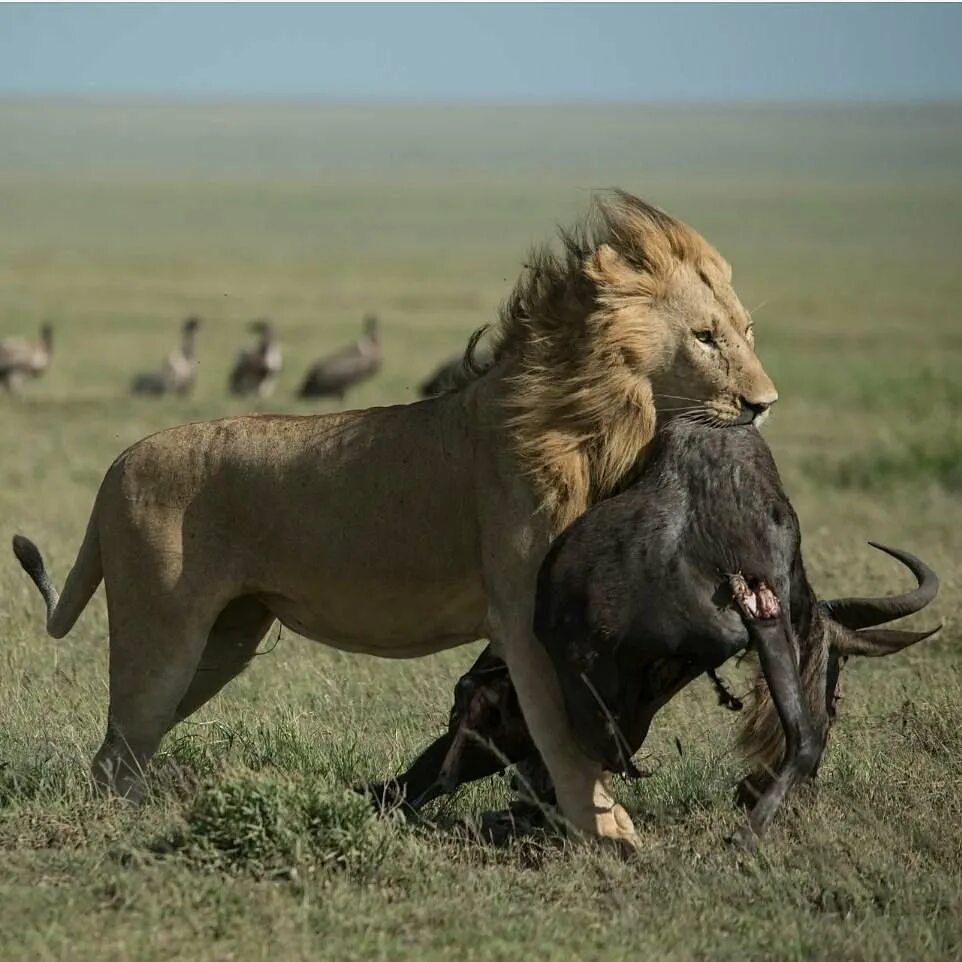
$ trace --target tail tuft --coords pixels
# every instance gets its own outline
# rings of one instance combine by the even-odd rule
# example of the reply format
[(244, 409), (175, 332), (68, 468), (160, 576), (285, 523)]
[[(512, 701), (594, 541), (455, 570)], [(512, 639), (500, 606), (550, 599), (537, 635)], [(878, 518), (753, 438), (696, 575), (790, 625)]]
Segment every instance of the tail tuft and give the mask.
[(18, 561), (34, 582), (39, 584), (40, 580), (45, 578), (45, 566), (41, 553), (35, 544), (27, 538), (17, 533), (13, 538), (13, 551)]
[(48, 632), (50, 627), (50, 619), (59, 599), (58, 593), (49, 580), (41, 553), (35, 544), (27, 538), (18, 534), (13, 537), (13, 550), (16, 557), (43, 597), (47, 612)]
[(97, 588), (103, 577), (99, 554), (95, 512), (92, 516), (80, 551), (67, 579), (64, 590), (64, 604), (60, 604), (60, 595), (48, 576), (42, 556), (36, 545), (30, 539), (18, 534), (13, 537), (13, 550), (16, 557), (42, 596), (46, 609), (46, 621), (47, 633), (53, 638), (62, 638), (69, 631)]

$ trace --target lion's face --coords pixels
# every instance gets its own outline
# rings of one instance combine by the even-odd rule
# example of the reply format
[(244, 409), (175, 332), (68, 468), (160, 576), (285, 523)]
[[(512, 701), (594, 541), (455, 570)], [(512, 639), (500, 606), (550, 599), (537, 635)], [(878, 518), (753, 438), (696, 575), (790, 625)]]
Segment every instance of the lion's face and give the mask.
[(659, 368), (650, 374), (656, 408), (661, 418), (700, 412), (721, 422), (760, 423), (779, 395), (755, 353), (751, 319), (732, 289), (727, 268), (723, 262), (704, 262), (697, 266), (682, 264), (674, 271), (652, 307), (663, 323), (664, 348)]

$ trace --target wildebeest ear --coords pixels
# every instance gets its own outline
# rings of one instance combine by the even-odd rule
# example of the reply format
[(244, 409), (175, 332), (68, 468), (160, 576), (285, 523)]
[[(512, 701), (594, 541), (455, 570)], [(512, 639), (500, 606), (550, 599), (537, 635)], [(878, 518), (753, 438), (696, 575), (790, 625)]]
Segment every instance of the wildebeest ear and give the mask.
[(833, 644), (834, 651), (841, 656), (863, 656), (878, 657), (894, 653), (929, 638), (942, 628), (941, 624), (931, 630), (918, 632), (894, 629), (864, 629), (857, 631), (846, 631), (839, 633)]

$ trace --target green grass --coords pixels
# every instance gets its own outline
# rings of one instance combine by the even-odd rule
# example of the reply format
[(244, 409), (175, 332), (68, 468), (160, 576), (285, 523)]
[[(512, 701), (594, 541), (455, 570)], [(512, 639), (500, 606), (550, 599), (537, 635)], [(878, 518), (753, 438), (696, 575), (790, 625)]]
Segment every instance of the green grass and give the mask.
[[(347, 789), (355, 780), (391, 773), (442, 726), (454, 681), (478, 648), (397, 664), (336, 653), (286, 633), (242, 678), (164, 743), (144, 809), (89, 797), (85, 771), (102, 735), (106, 702), (106, 609), (99, 593), (70, 637), (57, 643), (43, 633), (39, 597), (10, 557), (0, 571), (0, 959), (419, 959), (944, 959), (962, 957), (962, 630), (962, 435), (962, 273), (962, 107), (835, 108), (429, 108), (0, 102), (0, 334), (31, 333), (45, 317), (57, 324), (57, 355), (49, 374), (17, 399), (0, 399), (0, 511), (5, 537), (23, 529), (40, 543), (59, 583), (73, 560), (99, 480), (115, 454), (142, 435), (175, 423), (254, 409), (225, 395), (226, 374), (248, 318), (270, 313), (282, 334), (289, 361), (268, 410), (331, 410), (294, 401), (293, 392), (308, 360), (356, 333), (365, 310), (381, 313), (387, 358), (383, 374), (350, 397), (355, 405), (409, 401), (420, 378), (495, 312), (532, 243), (584, 210), (591, 188), (618, 183), (680, 214), (704, 231), (734, 263), (737, 288), (757, 319), (759, 350), (783, 396), (766, 431), (802, 522), (809, 576), (824, 595), (893, 590), (906, 580), (867, 540), (915, 549), (942, 575), (940, 599), (918, 624), (946, 623), (939, 638), (903, 655), (846, 668), (840, 718), (817, 785), (786, 807), (757, 858), (742, 858), (723, 842), (739, 821), (731, 799), (741, 765), (732, 750), (735, 721), (698, 682), (661, 715), (638, 763), (653, 776), (617, 787), (643, 835), (642, 855), (626, 863), (540, 835), (494, 850), (472, 830), (480, 814), (509, 798), (504, 779), (491, 779), (433, 807), (423, 826), (372, 819)], [(187, 312), (203, 316), (198, 389), (190, 400), (132, 400), (125, 393), (131, 374), (159, 363)]]

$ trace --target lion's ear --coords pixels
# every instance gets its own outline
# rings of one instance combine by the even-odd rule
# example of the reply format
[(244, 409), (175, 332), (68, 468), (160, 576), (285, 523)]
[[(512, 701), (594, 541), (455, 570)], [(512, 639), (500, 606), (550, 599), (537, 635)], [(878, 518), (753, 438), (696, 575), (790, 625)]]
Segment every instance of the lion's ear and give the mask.
[(636, 273), (622, 256), (610, 244), (602, 243), (588, 257), (585, 263), (585, 273), (593, 281), (600, 286), (612, 288), (620, 288), (629, 284), (635, 279)]

